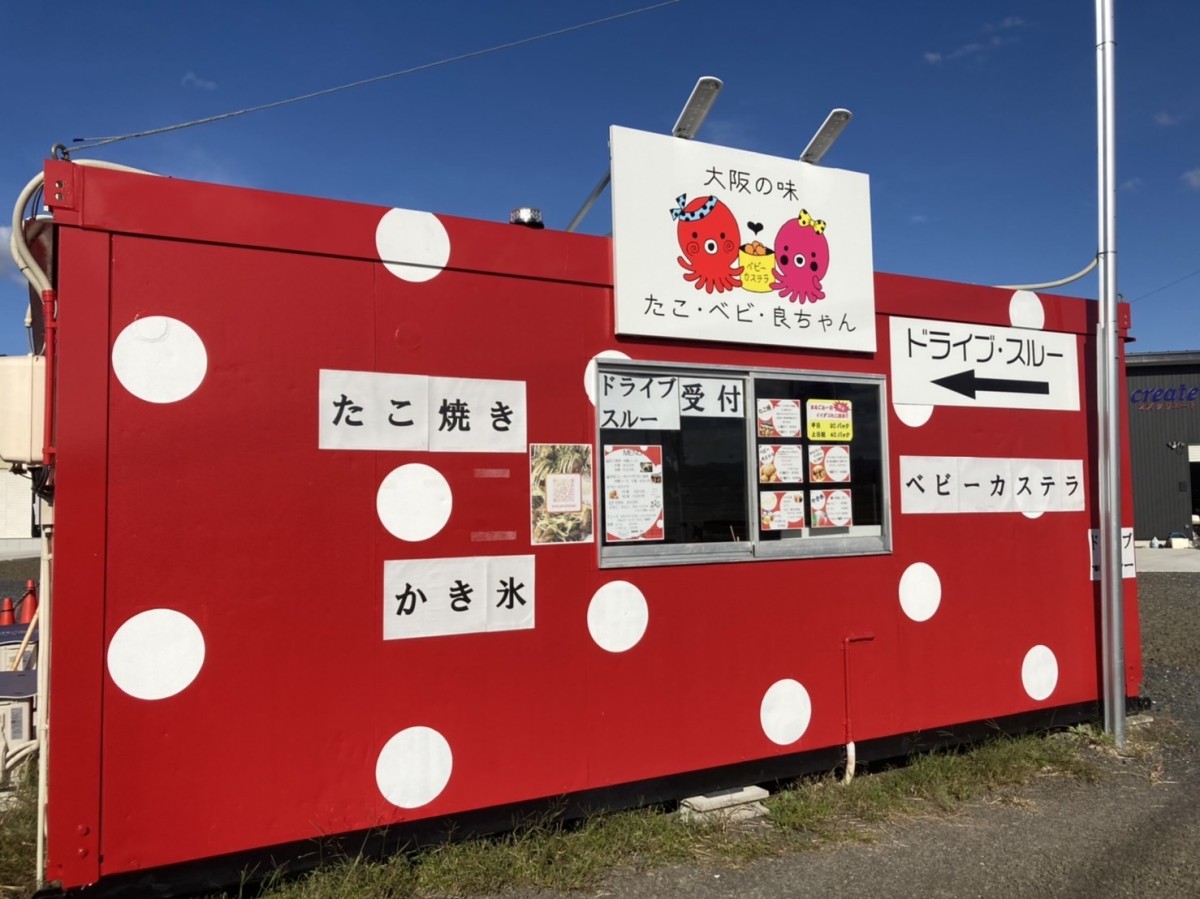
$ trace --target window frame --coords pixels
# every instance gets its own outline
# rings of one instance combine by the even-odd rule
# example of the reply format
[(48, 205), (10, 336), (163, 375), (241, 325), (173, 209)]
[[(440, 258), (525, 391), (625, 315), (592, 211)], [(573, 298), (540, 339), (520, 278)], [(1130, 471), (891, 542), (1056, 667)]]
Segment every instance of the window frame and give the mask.
[[(760, 366), (666, 362), (603, 357), (596, 359), (594, 394), (597, 400), (593, 434), (596, 461), (594, 506), (597, 525), (597, 562), (602, 569), (876, 555), (892, 553), (890, 458), (888, 442), (887, 378), (882, 374)], [(745, 452), (743, 471), (746, 500), (745, 512), (749, 539), (725, 542), (666, 543), (657, 541), (635, 541), (619, 544), (606, 544), (604, 430), (601, 426), (600, 403), (603, 376), (607, 374), (686, 377), (741, 380), (743, 385)], [(863, 528), (879, 528), (878, 533), (815, 534), (807, 522), (794, 539), (763, 540), (758, 526), (760, 485), (757, 454), (757, 407), (759, 382), (765, 380), (834, 382), (876, 389), (878, 400), (880, 523)], [(813, 484), (806, 477), (803, 482), (808, 516), (807, 499)], [(799, 435), (805, 445), (809, 444), (806, 427)]]

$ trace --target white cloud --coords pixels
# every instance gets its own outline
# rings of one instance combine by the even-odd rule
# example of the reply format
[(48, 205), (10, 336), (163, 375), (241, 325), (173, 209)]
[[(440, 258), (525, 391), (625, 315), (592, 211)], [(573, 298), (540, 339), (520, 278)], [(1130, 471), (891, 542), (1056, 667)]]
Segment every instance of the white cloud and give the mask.
[(988, 37), (985, 43), (974, 41), (967, 42), (947, 51), (927, 51), (922, 55), (927, 64), (937, 64), (950, 60), (969, 58), (975, 58), (981, 61), (987, 57), (988, 51), (1018, 42), (1020, 38), (1012, 34), (1001, 34), (997, 32), (1010, 32), (1025, 28), (1027, 22), (1018, 16), (1009, 16), (997, 23), (985, 23), (981, 30)]
[(1196, 168), (1184, 173), (1181, 178), (1189, 188), (1200, 190), (1200, 168)]
[(1006, 30), (1025, 27), (1026, 23), (1020, 16), (1010, 16), (1005, 18), (1000, 22), (996, 24), (989, 23), (984, 26), (984, 30), (989, 32), (993, 31)]
[(188, 71), (183, 77), (181, 81), (181, 86), (186, 87), (194, 87), (202, 90), (209, 91), (216, 90), (218, 86), (216, 82), (198, 77), (193, 71)]
[(1165, 111), (1158, 111), (1153, 118), (1154, 123), (1160, 126), (1172, 126), (1180, 123), (1181, 117), (1173, 115)]
[(929, 216), (924, 214), (914, 214), (910, 216), (909, 220), (911, 224), (924, 224), (929, 222)]
[(948, 53), (946, 58), (953, 59), (975, 55), (981, 52), (985, 47), (977, 42), (972, 42), (961, 45)]
[(1135, 177), (1120, 183), (1119, 188), (1121, 191), (1132, 192), (1138, 192), (1144, 185), (1144, 180), (1140, 177)]

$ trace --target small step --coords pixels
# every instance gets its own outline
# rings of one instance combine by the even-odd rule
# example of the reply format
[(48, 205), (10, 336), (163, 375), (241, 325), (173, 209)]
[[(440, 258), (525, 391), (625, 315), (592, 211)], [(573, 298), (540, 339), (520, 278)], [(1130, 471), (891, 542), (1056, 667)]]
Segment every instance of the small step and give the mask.
[(770, 796), (767, 790), (756, 786), (745, 786), (686, 798), (680, 802), (680, 815), (683, 820), (711, 820), (742, 821), (769, 815), (768, 809), (761, 803)]

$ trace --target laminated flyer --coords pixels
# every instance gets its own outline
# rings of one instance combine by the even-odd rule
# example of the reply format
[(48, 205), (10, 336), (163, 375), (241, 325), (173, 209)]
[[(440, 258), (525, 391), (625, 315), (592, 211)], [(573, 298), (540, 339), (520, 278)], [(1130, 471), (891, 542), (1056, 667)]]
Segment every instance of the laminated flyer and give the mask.
[(853, 437), (852, 414), (852, 402), (847, 400), (808, 399), (806, 404), (807, 432), (808, 439), (814, 441), (850, 441)]
[(833, 482), (846, 482), (851, 480), (850, 449), (844, 445), (831, 445), (815, 444), (808, 447), (809, 479), (812, 483)]
[(853, 524), (852, 513), (851, 491), (844, 489), (834, 489), (830, 490), (814, 490), (809, 494), (811, 521), (811, 527), (815, 529), (838, 527), (847, 527)]
[(758, 399), (757, 404), (758, 437), (782, 437), (787, 438), (799, 436), (801, 429), (801, 406), (799, 400), (783, 399)]
[(531, 537), (532, 544), (580, 543), (593, 541), (592, 476), (592, 447), (588, 444), (531, 444), (529, 449), (530, 463)]
[(803, 529), (805, 499), (803, 491), (762, 491), (760, 495), (760, 529), (764, 531)]
[(606, 539), (610, 542), (662, 540), (664, 536), (663, 525), (663, 492), (662, 449), (660, 445), (646, 446), (605, 445), (604, 450), (604, 490)]
[(759, 461), (759, 481), (764, 484), (773, 483), (801, 483), (804, 479), (805, 458), (803, 448), (797, 445), (775, 445), (763, 444), (758, 447)]

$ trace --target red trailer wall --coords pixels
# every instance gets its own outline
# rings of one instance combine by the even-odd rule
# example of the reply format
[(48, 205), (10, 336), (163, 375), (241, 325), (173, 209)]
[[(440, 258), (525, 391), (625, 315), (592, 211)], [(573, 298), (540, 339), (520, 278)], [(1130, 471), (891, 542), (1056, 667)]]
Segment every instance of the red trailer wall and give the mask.
[[(387, 209), (50, 164), (46, 179), (65, 181), (64, 200), (53, 203), (61, 234), (56, 536), (48, 877), (72, 886), (124, 872), (262, 846), (839, 745), (845, 738), (844, 640), (872, 634), (852, 649), (854, 738), (858, 741), (1098, 699), (1098, 585), (1089, 579), (1087, 530), (1096, 526), (1093, 340), (1089, 303), (1043, 295), (1044, 329), (1076, 335), (1082, 408), (1073, 412), (937, 406), (923, 425), (907, 426), (888, 404), (892, 552), (883, 555), (600, 570), (596, 544), (531, 546), (528, 454), (318, 449), (318, 379), (321, 368), (525, 382), (529, 443), (595, 443), (595, 412), (584, 391), (584, 370), (598, 352), (619, 349), (636, 360), (890, 375), (888, 320), (893, 315), (1010, 327), (1010, 291), (886, 275), (875, 277), (879, 350), (872, 356), (614, 338), (609, 240), (438, 216), (450, 242), (446, 267), (424, 282), (399, 279), (380, 263), (374, 235)], [(380, 639), (384, 561), (532, 554), (536, 571), (536, 623), (529, 629), (403, 640)], [(1083, 459), (1087, 509), (1032, 518), (1019, 514), (902, 514), (898, 464), (902, 455)], [(113, 347), (132, 322), (155, 315), (186, 323), (202, 344), (207, 365), (198, 388), (176, 401), (147, 403), (114, 374)], [(380, 523), (375, 496), (387, 474), (411, 462), (432, 466), (447, 482), (454, 505), (444, 528), (419, 543), (397, 539)], [(649, 608), (645, 635), (626, 652), (606, 652), (588, 632), (589, 602), (612, 581), (634, 584)], [(811, 724), (791, 746), (771, 742), (759, 717), (765, 692), (783, 679), (801, 682), (811, 699)], [(900, 608), (899, 581), (916, 562), (937, 572), (936, 614), (916, 622)], [(1048, 647), (1058, 674), (1050, 696), (1035, 700), (1023, 685), (1022, 664), (1032, 647)], [(113, 674), (138, 669), (138, 640), (158, 658), (159, 698), (131, 696)], [(1136, 695), (1141, 677), (1135, 580), (1126, 581), (1127, 693)], [(407, 809), (385, 799), (379, 776), (409, 795), (433, 798)]]

